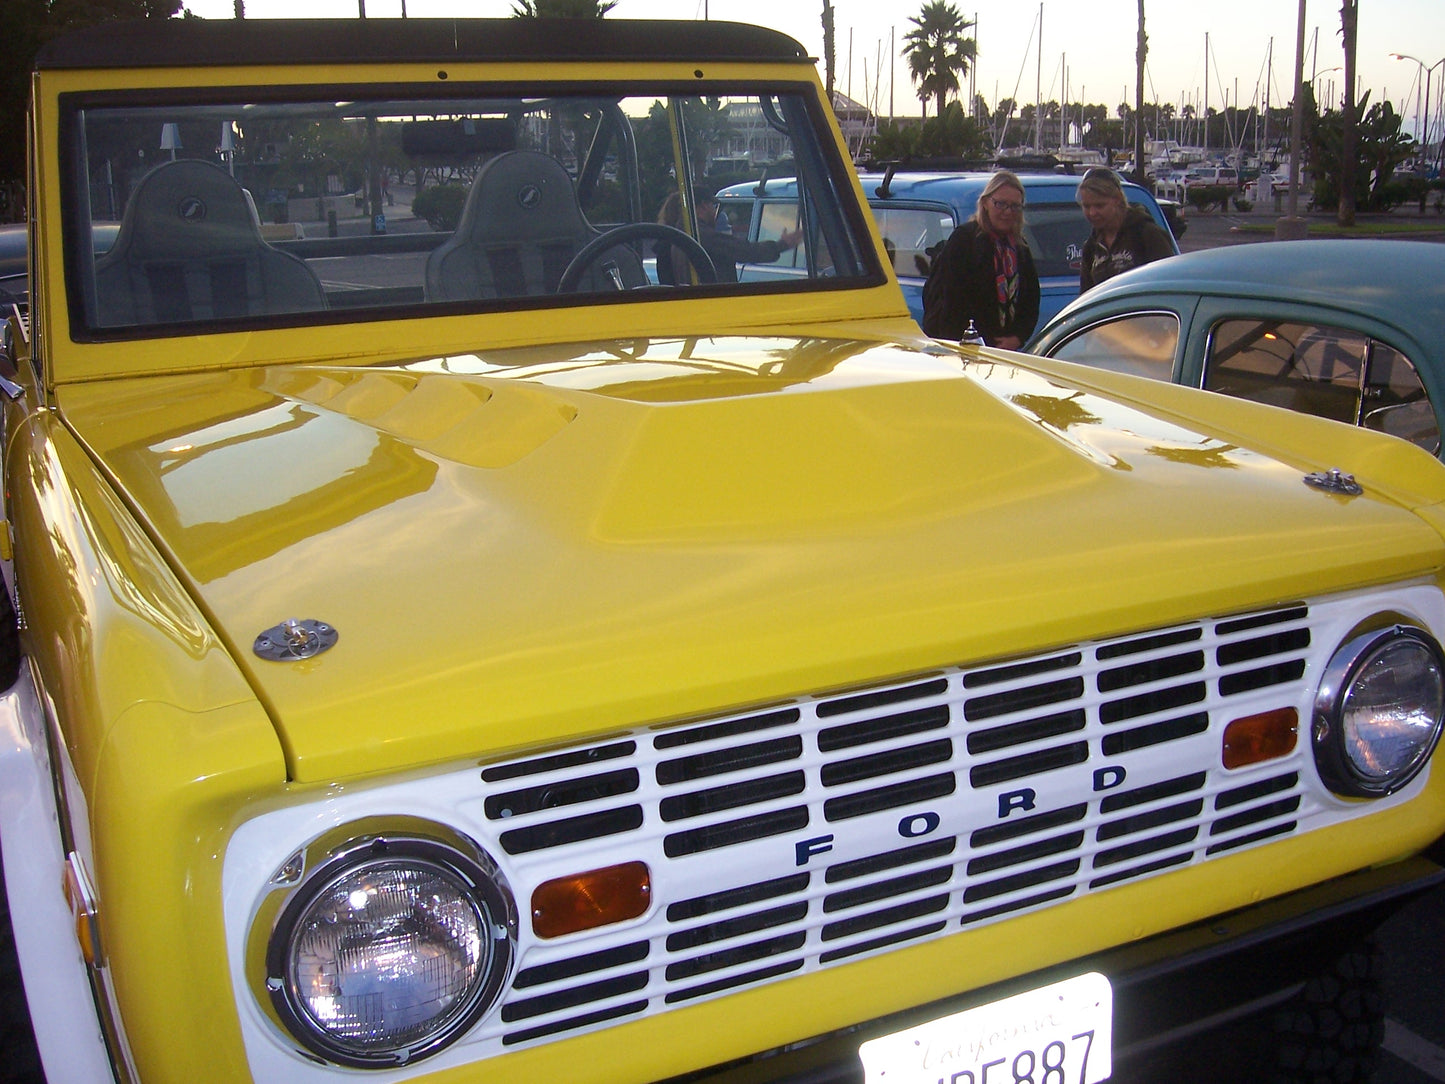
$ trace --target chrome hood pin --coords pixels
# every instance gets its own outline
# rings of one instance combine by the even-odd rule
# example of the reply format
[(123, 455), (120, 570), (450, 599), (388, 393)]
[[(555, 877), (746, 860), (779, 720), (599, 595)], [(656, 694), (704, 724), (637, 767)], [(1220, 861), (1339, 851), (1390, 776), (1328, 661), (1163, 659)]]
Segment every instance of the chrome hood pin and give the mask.
[(264, 659), (275, 661), (293, 661), (313, 657), (335, 646), (339, 634), (335, 628), (323, 622), (312, 619), (296, 619), (292, 618), (259, 634), (253, 645), (254, 653)]
[(1337, 468), (1331, 468), (1327, 471), (1308, 474), (1304, 477), (1305, 484), (1324, 491), (1347, 496), (1360, 496), (1364, 490), (1356, 481), (1353, 475), (1344, 472)]

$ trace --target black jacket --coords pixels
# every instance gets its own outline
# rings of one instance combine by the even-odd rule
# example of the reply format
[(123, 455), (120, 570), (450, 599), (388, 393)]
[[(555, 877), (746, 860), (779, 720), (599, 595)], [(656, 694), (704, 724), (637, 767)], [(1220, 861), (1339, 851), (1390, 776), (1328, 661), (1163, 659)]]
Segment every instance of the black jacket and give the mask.
[[(713, 262), (719, 283), (734, 283), (738, 281), (737, 263), (769, 263), (777, 261), (785, 250), (778, 241), (764, 241), (752, 242), (704, 226), (701, 230), (701, 244)], [(672, 258), (674, 246), (663, 240), (655, 245), (657, 271), (659, 282), (669, 285), (675, 284), (676, 264)]]
[(1127, 210), (1124, 221), (1111, 246), (1105, 247), (1095, 231), (1085, 244), (1080, 273), (1080, 288), (1082, 292), (1103, 281), (1132, 268), (1174, 255), (1173, 240), (1153, 219), (1143, 207), (1132, 203)]
[(1039, 281), (1030, 250), (1021, 240), (1018, 245), (1019, 284), (1012, 320), (1000, 320), (994, 268), (994, 242), (975, 220), (969, 220), (954, 231), (934, 261), (923, 292), (924, 311), (923, 330), (931, 336), (956, 340), (961, 338), (971, 318), (989, 345), (1006, 335), (1017, 336), (1021, 342), (1028, 341), (1038, 321), (1040, 300)]

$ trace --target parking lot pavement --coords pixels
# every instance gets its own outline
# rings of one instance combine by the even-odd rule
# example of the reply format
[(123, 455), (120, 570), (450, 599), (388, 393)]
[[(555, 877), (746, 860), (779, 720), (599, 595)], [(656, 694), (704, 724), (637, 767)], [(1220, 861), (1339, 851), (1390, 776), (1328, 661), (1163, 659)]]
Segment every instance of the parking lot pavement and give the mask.
[[(1445, 1084), (1445, 964), (1440, 947), (1445, 944), (1445, 889), (1443, 885), (1402, 908), (1376, 932), (1384, 956), (1383, 997), (1386, 1020), (1383, 1047), (1369, 1084)], [(1262, 1019), (1196, 1038), (1131, 1072), (1116, 1073), (1110, 1084), (1264, 1084), (1276, 1078), (1266, 1070), (1272, 1060), (1267, 1019)]]
[[(1182, 252), (1187, 252), (1236, 244), (1274, 241), (1273, 227), (1281, 216), (1270, 207), (1256, 205), (1250, 212), (1212, 211), (1205, 213), (1186, 207), (1184, 211), (1186, 230), (1178, 240)], [(1413, 208), (1408, 210), (1400, 209), (1390, 214), (1362, 214), (1357, 216), (1357, 224), (1384, 222), (1422, 226), (1420, 231), (1370, 234), (1385, 239), (1445, 242), (1445, 216), (1431, 210), (1422, 215)], [(1306, 212), (1302, 215), (1309, 224), (1309, 236), (1339, 236), (1333, 213)]]
[(1373, 1084), (1426, 1084), (1445, 1081), (1445, 952), (1445, 888), (1438, 888), (1400, 911), (1378, 931), (1386, 959), (1386, 1006), (1387, 1022), (1384, 1052)]

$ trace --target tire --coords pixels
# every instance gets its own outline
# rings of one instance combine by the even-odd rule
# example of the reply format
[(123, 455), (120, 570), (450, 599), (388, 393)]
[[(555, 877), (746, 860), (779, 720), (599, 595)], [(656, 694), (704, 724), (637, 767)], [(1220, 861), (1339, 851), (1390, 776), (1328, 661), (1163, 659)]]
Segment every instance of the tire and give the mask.
[(3, 580), (0, 578), (0, 691), (9, 689), (18, 680), (21, 655), (21, 649), (16, 615), (10, 593)]
[(1335, 959), (1329, 966), (1308, 980), (1301, 992), (1277, 1011), (1273, 1021), (1277, 1055), (1275, 1084), (1363, 1084), (1373, 1077), (1384, 1035), (1384, 1014), (1382, 988), (1383, 953), (1372, 938), (1366, 938)]
[(44, 1084), (45, 1080), (32, 1029), (15, 946), (3, 876), (3, 862), (0, 862), (0, 1084)]

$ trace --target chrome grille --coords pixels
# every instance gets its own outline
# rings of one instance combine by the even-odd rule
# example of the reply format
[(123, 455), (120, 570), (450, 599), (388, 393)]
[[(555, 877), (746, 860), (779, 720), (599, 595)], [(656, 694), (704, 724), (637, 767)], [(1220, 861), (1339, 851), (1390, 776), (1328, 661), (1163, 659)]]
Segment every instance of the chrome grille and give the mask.
[(1299, 684), (1312, 659), (1311, 610), (1303, 604), (1098, 643), (987, 667), (939, 672), (891, 687), (810, 699), (735, 717), (636, 733), (583, 749), (485, 767), (485, 811), (503, 851), (526, 864), (574, 854), (577, 872), (626, 857), (650, 862), (662, 904), (642, 928), (617, 934), (625, 943), (592, 953), (587, 935), (573, 948), (533, 946), (500, 1015), (500, 1039), (508, 1046), (726, 992), (997, 919), (1294, 832), (1304, 795), (1298, 764), (1307, 751), (1232, 773), (1221, 766), (1221, 733), (1230, 720), (1256, 711), (1309, 704)]

